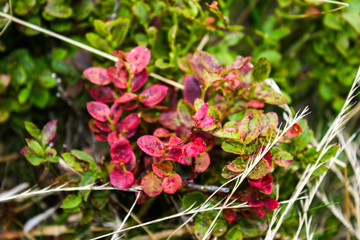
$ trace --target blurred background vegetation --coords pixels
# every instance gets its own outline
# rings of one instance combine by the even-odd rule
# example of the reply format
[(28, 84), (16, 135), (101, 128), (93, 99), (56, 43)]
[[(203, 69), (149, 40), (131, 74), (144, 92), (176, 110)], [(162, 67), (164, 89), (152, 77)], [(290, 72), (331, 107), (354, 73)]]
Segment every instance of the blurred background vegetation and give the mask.
[[(292, 102), (292, 107), (296, 110), (309, 104), (312, 113), (309, 117), (309, 126), (321, 132), (341, 108), (355, 76), (360, 60), (359, 42), (360, 30), (360, 0), (343, 0), (351, 6), (331, 13), (339, 5), (312, 0), (242, 1), (235, 0), (219, 1), (219, 11), (208, 7), (212, 1), (178, 0), (146, 1), (130, 0), (77, 0), (20, 0), (8, 1), (0, 0), (0, 9), (19, 18), (111, 54), (113, 50), (127, 51), (138, 45), (147, 45), (152, 55), (148, 70), (178, 82), (182, 82), (181, 59), (204, 44), (203, 50), (210, 52), (223, 64), (230, 64), (238, 55), (253, 56), (253, 62), (264, 55), (272, 64), (272, 77)], [(41, 186), (49, 185), (46, 168), (33, 167), (17, 154), (25, 143), (24, 120), (34, 121), (40, 127), (52, 119), (58, 119), (57, 145), (64, 150), (92, 148), (94, 141), (86, 125), (90, 117), (86, 111), (85, 104), (90, 99), (89, 92), (91, 85), (82, 74), (83, 69), (92, 66), (110, 67), (112, 62), (66, 43), (15, 23), (8, 24), (8, 19), (0, 18), (1, 33), (0, 39), (0, 171), (1, 191), (11, 188), (23, 182)], [(22, 228), (20, 223), (46, 209), (43, 202), (33, 200), (37, 208), (26, 209), (25, 214), (17, 214), (14, 203), (0, 204), (1, 231)], [(50, 197), (49, 201), (57, 202), (59, 197)], [(109, 218), (108, 212), (100, 217)]]

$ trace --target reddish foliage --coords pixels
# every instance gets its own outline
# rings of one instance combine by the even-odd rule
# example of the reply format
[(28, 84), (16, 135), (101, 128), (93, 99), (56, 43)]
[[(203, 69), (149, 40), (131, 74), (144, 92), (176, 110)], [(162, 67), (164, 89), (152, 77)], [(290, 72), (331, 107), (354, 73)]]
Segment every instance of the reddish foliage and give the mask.
[(108, 117), (110, 113), (110, 108), (105, 104), (100, 102), (94, 101), (87, 103), (87, 109), (90, 115), (96, 119), (97, 120), (103, 122), (107, 121)]
[(162, 157), (163, 155), (164, 145), (161, 141), (161, 140), (156, 137), (150, 135), (146, 135), (141, 137), (137, 140), (137, 142), (138, 146), (142, 149), (141, 150), (150, 155), (156, 157)]

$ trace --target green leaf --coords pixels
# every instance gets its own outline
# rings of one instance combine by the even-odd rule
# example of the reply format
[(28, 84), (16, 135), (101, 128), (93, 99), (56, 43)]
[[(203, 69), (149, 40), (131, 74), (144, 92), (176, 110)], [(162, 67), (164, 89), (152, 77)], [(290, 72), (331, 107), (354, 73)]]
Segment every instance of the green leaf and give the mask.
[(205, 202), (207, 198), (206, 197), (203, 193), (199, 192), (190, 192), (192, 193), (187, 193), (182, 199), (182, 205), (185, 210), (190, 208), (190, 207), (194, 208), (199, 206)]
[(177, 110), (178, 116), (180, 120), (184, 122), (188, 122), (191, 120), (193, 120), (192, 116), (195, 114), (195, 110), (193, 106), (189, 103), (183, 100), (180, 100), (178, 103)]
[(214, 133), (215, 136), (218, 137), (223, 138), (227, 138), (236, 140), (240, 140), (240, 134), (236, 131), (238, 130), (234, 129), (224, 128), (225, 129), (221, 129)]
[(30, 102), (34, 104), (36, 106), (40, 108), (44, 108), (47, 104), (49, 100), (50, 96), (50, 94), (47, 90), (41, 89), (34, 89), (34, 90), (30, 96)]
[(108, 44), (106, 40), (105, 40), (100, 36), (94, 33), (87, 33), (86, 36), (86, 38), (92, 46), (98, 49), (106, 52), (111, 53), (112, 49), (109, 44)]
[(93, 23), (96, 31), (101, 35), (106, 38), (107, 37), (111, 35), (110, 31), (106, 25), (103, 21), (99, 19), (95, 19)]
[(108, 202), (109, 200), (109, 191), (93, 191), (90, 196), (91, 202), (96, 208), (100, 210), (103, 209)]
[(81, 196), (75, 194), (71, 194), (67, 196), (64, 201), (62, 205), (61, 204), (61, 208), (68, 209), (74, 208), (80, 205), (80, 204), (82, 200)]
[(339, 23), (339, 19), (337, 14), (325, 14), (324, 18), (323, 22), (324, 20), (324, 25), (332, 29), (337, 30), (341, 30), (342, 28), (341, 24)]
[(324, 162), (335, 156), (338, 150), (339, 150), (339, 146), (338, 145), (334, 145), (332, 146), (331, 146), (323, 156), (320, 161), (323, 162)]
[(6, 109), (5, 109), (2, 107), (0, 107), (0, 123), (3, 123), (7, 121), (10, 116), (10, 112)]
[(241, 141), (242, 141), (247, 144), (253, 141), (260, 135), (262, 127), (262, 119), (260, 115), (255, 113), (256, 114), (251, 114), (246, 116), (240, 123), (239, 128), (239, 133)]
[(149, 19), (150, 13), (149, 15), (150, 10), (150, 7), (145, 3), (138, 1), (132, 6), (132, 10), (134, 14), (134, 15), (138, 17), (141, 24), (142, 25), (146, 27), (148, 26)]
[(243, 235), (241, 231), (241, 227), (238, 225), (237, 225), (233, 227), (227, 232), (226, 237), (227, 240), (241, 240), (243, 239)]
[(37, 139), (40, 139), (40, 131), (34, 123), (27, 121), (24, 122), (25, 128), (29, 134), (33, 137)]
[(205, 235), (211, 224), (211, 218), (206, 214), (199, 214), (201, 215), (197, 215), (194, 228), (194, 232), (195, 234), (198, 239), (203, 239), (203, 238)]
[(93, 157), (82, 151), (74, 149), (70, 152), (78, 159), (86, 162), (89, 163), (89, 168), (92, 169), (95, 167), (96, 163), (93, 158)]
[(116, 46), (120, 46), (123, 42), (128, 32), (130, 25), (130, 19), (128, 18), (119, 18), (115, 20), (107, 23), (106, 22), (106, 26), (110, 27), (111, 26), (113, 27), (112, 34), (113, 38), (112, 39), (115, 44), (116, 42)]
[(264, 80), (270, 76), (271, 69), (271, 65), (269, 61), (264, 57), (261, 57), (261, 58), (257, 60), (251, 72), (251, 76), (252, 82), (257, 83), (263, 82)]
[(248, 238), (260, 236), (265, 232), (268, 227), (267, 221), (264, 221), (264, 218), (259, 217), (252, 215), (251, 218), (253, 220), (250, 220), (246, 218), (242, 218), (238, 225), (241, 229), (244, 238)]
[(72, 14), (72, 8), (69, 6), (65, 5), (64, 1), (62, 0), (47, 0), (47, 4), (45, 7), (45, 12), (51, 16), (58, 18), (69, 18)]
[(16, 14), (17, 15), (25, 15), (29, 13), (34, 6), (35, 6), (36, 2), (35, 0), (17, 0), (15, 4), (14, 5), (14, 11)]
[(227, 152), (233, 153), (241, 155), (249, 155), (255, 151), (256, 147), (256, 142), (252, 142), (249, 144), (245, 144), (237, 141), (231, 140), (225, 140), (222, 144), (222, 149)]
[(47, 70), (45, 70), (41, 72), (38, 77), (38, 81), (40, 85), (41, 86), (45, 88), (50, 88), (55, 87), (57, 83), (55, 78), (54, 78), (50, 75), (52, 74), (51, 71)]
[(81, 166), (76, 160), (76, 158), (70, 153), (63, 153), (62, 156), (65, 161), (72, 167), (76, 170), (80, 172), (83, 172), (83, 170)]
[(347, 12), (343, 14), (343, 18), (353, 27), (358, 34), (360, 34), (360, 17), (359, 12), (353, 11), (351, 12)]
[(217, 236), (222, 236), (227, 230), (228, 223), (227, 223), (226, 219), (222, 218), (218, 218), (215, 224), (216, 224), (214, 228), (212, 233), (213, 235), (219, 237)]
[(38, 155), (34, 153), (33, 153), (30, 152), (25, 155), (26, 158), (32, 165), (37, 166), (45, 162), (45, 159), (43, 157)]
[(257, 94), (257, 98), (263, 101), (268, 104), (275, 105), (287, 104), (288, 103), (288, 99), (283, 95), (277, 92), (272, 89), (268, 89), (264, 90), (258, 91), (255, 93)]
[[(96, 183), (95, 182), (97, 177), (95, 173), (91, 171), (87, 171), (84, 175), (81, 180), (81, 186), (85, 186)], [(89, 196), (91, 192), (91, 190), (84, 190), (82, 194), (85, 201), (87, 201)]]
[(31, 89), (29, 88), (25, 88), (21, 89), (18, 95), (18, 101), (20, 104), (24, 104), (27, 100), (31, 92)]
[(248, 175), (248, 178), (256, 180), (261, 178), (267, 175), (270, 171), (271, 167), (269, 165), (267, 160), (263, 158), (259, 162)]
[(31, 139), (32, 140), (26, 139), (27, 143), (27, 144), (36, 154), (40, 155), (44, 155), (44, 150), (40, 144), (40, 143), (35, 140)]

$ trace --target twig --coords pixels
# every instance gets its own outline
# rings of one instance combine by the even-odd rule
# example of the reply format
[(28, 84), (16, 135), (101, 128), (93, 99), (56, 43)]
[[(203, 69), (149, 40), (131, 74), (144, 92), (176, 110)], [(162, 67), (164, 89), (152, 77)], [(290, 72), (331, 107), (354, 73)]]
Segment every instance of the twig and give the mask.
[(200, 42), (196, 50), (199, 51), (200, 51), (204, 48), (207, 43), (209, 39), (209, 33), (207, 33), (207, 35), (206, 33)]
[(13, 153), (8, 155), (2, 156), (0, 156), (0, 162), (3, 162), (15, 160), (19, 158), (21, 156), (17, 153)]
[(187, 187), (193, 190), (206, 191), (214, 192), (215, 191), (226, 193), (229, 193), (230, 191), (230, 189), (226, 187), (222, 187), (210, 185), (206, 186), (205, 185), (201, 185), (193, 183), (188, 183), (188, 184), (184, 186)]

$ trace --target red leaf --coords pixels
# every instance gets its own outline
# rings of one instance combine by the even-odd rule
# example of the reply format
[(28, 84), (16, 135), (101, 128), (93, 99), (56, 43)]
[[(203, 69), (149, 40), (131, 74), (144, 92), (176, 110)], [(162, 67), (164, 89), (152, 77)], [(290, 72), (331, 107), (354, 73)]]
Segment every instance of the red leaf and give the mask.
[(94, 120), (94, 123), (96, 127), (102, 131), (108, 132), (111, 131), (111, 124), (108, 122), (101, 122), (97, 120)]
[(182, 141), (179, 137), (175, 136), (171, 136), (168, 143), (169, 146), (177, 146), (182, 143)]
[(157, 196), (158, 195), (162, 192), (162, 179), (158, 177), (153, 173), (151, 173), (147, 175), (141, 180), (141, 186), (143, 190), (148, 196), (153, 197)]
[(137, 143), (141, 150), (150, 155), (156, 157), (162, 157), (163, 155), (164, 145), (160, 139), (151, 135), (147, 135), (140, 137), (137, 141)]
[(115, 94), (113, 90), (109, 87), (105, 86), (99, 86), (101, 87), (96, 87), (90, 90), (90, 94), (96, 101), (103, 102), (111, 102), (115, 100)]
[(125, 119), (124, 118), (122, 125), (123, 123), (123, 127), (125, 130), (127, 132), (132, 129), (136, 128), (140, 122), (140, 119), (136, 113), (128, 115)]
[(129, 143), (126, 141), (122, 139), (121, 139), (112, 144), (110, 150), (110, 154), (112, 159), (111, 163), (114, 164), (127, 163), (131, 160), (133, 152)]
[(199, 110), (198, 110), (194, 116), (195, 119), (198, 120), (203, 120), (201, 119), (205, 118), (206, 115), (208, 111), (208, 103), (206, 103), (202, 105)]
[(179, 162), (183, 161), (182, 160), (183, 152), (183, 146), (172, 146), (174, 147), (169, 147), (166, 154), (163, 158), (165, 161), (165, 159), (172, 160)]
[(129, 171), (123, 172), (122, 170), (114, 169), (110, 174), (110, 181), (113, 186), (121, 190), (127, 189), (129, 187), (133, 184), (135, 179), (133, 173)]
[(165, 192), (169, 194), (173, 194), (174, 193), (181, 187), (182, 181), (181, 177), (177, 173), (173, 173), (175, 174), (172, 174), (168, 177), (165, 178), (162, 183), (162, 187), (164, 191)]
[(112, 146), (117, 142), (118, 142), (119, 139), (121, 139), (117, 131), (113, 131), (107, 135), (107, 139), (106, 139), (110, 145), (111, 146)]
[(53, 120), (49, 122), (43, 127), (43, 128), (41, 132), (41, 141), (45, 144), (47, 144), (55, 137), (57, 128), (57, 120)]
[(92, 118), (91, 118), (88, 123), (88, 126), (91, 131), (95, 133), (100, 133), (101, 131), (102, 130), (98, 129), (94, 122), (96, 120)]
[(268, 185), (263, 186), (259, 188), (260, 191), (266, 194), (271, 194), (272, 190), (273, 189), (272, 184), (268, 184)]
[(107, 141), (107, 139), (108, 133), (104, 132), (99, 132), (101, 133), (94, 133), (94, 137), (99, 141)]
[(295, 123), (286, 133), (287, 136), (291, 138), (294, 137), (295, 137), (302, 132), (302, 129), (299, 124)]
[(127, 92), (129, 93), (125, 93), (114, 101), (119, 104), (128, 102), (134, 100), (138, 98), (138, 95), (137, 95), (133, 93)]
[(256, 180), (250, 179), (248, 179), (249, 184), (250, 184), (255, 187), (259, 188), (272, 183), (273, 181), (273, 177), (271, 175), (267, 175), (264, 177)]
[(180, 124), (176, 121), (173, 119), (177, 118), (177, 112), (175, 111), (171, 111), (167, 112), (163, 112), (160, 114), (159, 121), (162, 125), (168, 128), (168, 129), (175, 130)]
[(167, 129), (163, 128), (158, 128), (154, 131), (153, 135), (156, 137), (161, 138), (166, 138), (170, 136), (170, 132)]
[(131, 171), (135, 169), (136, 165), (136, 157), (134, 153), (132, 151), (132, 156), (129, 162), (125, 164), (126, 169), (129, 171)]
[(200, 82), (198, 78), (192, 75), (189, 75), (185, 77), (184, 82), (184, 97), (185, 101), (186, 101), (193, 105), (196, 98), (201, 98), (202, 92), (200, 86)]
[(194, 143), (196, 147), (197, 149), (198, 147), (199, 153), (200, 153), (204, 152), (206, 148), (206, 146), (203, 139), (199, 137), (197, 137), (194, 142)]
[(131, 81), (131, 90), (134, 91), (135, 91), (141, 88), (146, 82), (148, 78), (148, 73), (146, 69), (144, 69), (144, 70), (134, 76)]
[(99, 102), (95, 101), (92, 101), (87, 103), (87, 109), (90, 115), (97, 120), (103, 122), (107, 121), (110, 113), (110, 109), (106, 104)]
[(208, 128), (212, 126), (214, 123), (215, 125), (215, 121), (213, 116), (212, 116), (206, 115), (208, 116), (204, 116), (206, 117), (204, 118), (198, 123), (198, 127), (201, 128)]
[(229, 224), (230, 224), (234, 221), (236, 220), (237, 213), (234, 211), (230, 209), (225, 209), (223, 212), (224, 216), (228, 223)]
[(115, 86), (120, 89), (127, 89), (128, 79), (129, 79), (128, 72), (124, 69), (117, 69), (113, 67), (109, 67), (107, 71), (107, 73), (109, 77), (110, 80), (114, 82)]
[(129, 52), (126, 53), (126, 61), (129, 63), (131, 71), (134, 74), (136, 74), (140, 72), (146, 67), (150, 60), (151, 56), (150, 50), (146, 48), (143, 46), (140, 46), (136, 47)]
[(195, 145), (193, 142), (189, 142), (185, 147), (185, 152), (186, 156), (191, 157), (193, 157), (199, 154), (199, 150)]
[(126, 102), (122, 104), (121, 103), (122, 108), (129, 111), (134, 109), (138, 107), (139, 103), (138, 104), (137, 100), (133, 100), (133, 101)]
[(154, 172), (158, 177), (163, 178), (167, 177), (173, 169), (173, 164), (169, 161), (160, 161), (162, 162), (152, 164), (152, 169)]
[(259, 201), (260, 196), (260, 192), (257, 190), (253, 188), (250, 188), (249, 191), (248, 196), (247, 194), (246, 200), (251, 206), (255, 207), (259, 207), (263, 205), (263, 203), (260, 199)]
[(115, 103), (111, 106), (110, 111), (109, 117), (112, 119), (114, 125), (115, 124), (119, 121), (119, 120), (122, 114), (122, 109), (120, 105), (116, 103)]
[(111, 80), (108, 76), (106, 69), (105, 69), (98, 67), (89, 67), (91, 68), (87, 68), (83, 73), (87, 79), (91, 82), (95, 84), (102, 85), (106, 85), (110, 83), (111, 81)]
[(278, 208), (279, 204), (276, 200), (268, 197), (264, 197), (262, 200), (264, 204), (264, 207), (267, 208), (274, 209)]
[(209, 167), (210, 163), (210, 158), (207, 152), (203, 152), (205, 153), (201, 153), (195, 157), (195, 163), (194, 170), (197, 172), (203, 172)]
[(169, 88), (163, 85), (156, 84), (147, 88), (140, 93), (140, 95), (145, 96), (139, 100), (146, 106), (153, 106), (159, 103), (163, 100), (166, 95), (168, 89)]
[(249, 107), (256, 108), (262, 108), (266, 105), (262, 102), (253, 100), (249, 100), (251, 101), (247, 102), (247, 106)]

